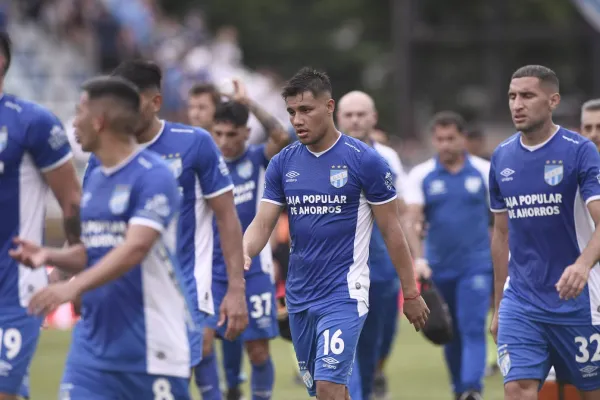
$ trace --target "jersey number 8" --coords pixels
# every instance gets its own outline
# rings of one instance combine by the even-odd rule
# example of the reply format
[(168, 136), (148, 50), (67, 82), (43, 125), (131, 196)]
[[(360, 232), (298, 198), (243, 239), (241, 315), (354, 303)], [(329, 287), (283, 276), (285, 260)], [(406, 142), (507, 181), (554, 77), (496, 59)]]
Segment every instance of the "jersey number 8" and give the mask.
[(4, 330), (0, 328), (0, 356), (5, 355), (8, 360), (11, 360), (17, 356), (21, 349), (22, 343), (22, 337), (19, 331), (15, 328), (11, 328)]
[[(595, 362), (600, 361), (600, 333), (596, 333), (591, 335), (588, 341), (585, 337), (581, 336), (575, 337), (575, 343), (579, 345), (578, 353), (575, 358), (576, 362), (581, 363), (587, 363), (588, 361)], [(590, 361), (590, 353), (588, 350), (588, 345), (595, 341), (596, 349)]]
[(154, 381), (152, 389), (154, 396), (154, 400), (176, 400), (171, 391), (171, 387), (170, 383), (167, 379), (163, 378), (159, 378)]
[(338, 328), (330, 338), (330, 330), (328, 329), (323, 332), (324, 342), (324, 355), (328, 355), (330, 351), (334, 354), (337, 355), (341, 354), (344, 350), (345, 345), (343, 340), (340, 336), (342, 335), (342, 330)]
[(251, 318), (255, 319), (260, 318), (266, 315), (267, 316), (271, 315), (272, 303), (272, 292), (266, 292), (259, 295), (254, 295), (250, 296), (249, 300), (252, 304), (253, 309), (250, 313)]

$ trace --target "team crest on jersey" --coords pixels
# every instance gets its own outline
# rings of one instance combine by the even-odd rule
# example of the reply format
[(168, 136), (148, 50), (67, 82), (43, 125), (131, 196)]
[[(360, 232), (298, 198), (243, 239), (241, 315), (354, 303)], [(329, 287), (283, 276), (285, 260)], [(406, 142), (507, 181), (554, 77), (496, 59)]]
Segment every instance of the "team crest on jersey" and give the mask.
[(8, 134), (6, 126), (3, 126), (0, 130), (0, 152), (2, 152), (7, 147), (8, 141)]
[(253, 172), (253, 166), (251, 161), (250, 160), (246, 160), (238, 164), (236, 169), (237, 173), (241, 178), (246, 179), (250, 178)]
[(465, 179), (465, 189), (471, 193), (477, 193), (481, 187), (482, 182), (481, 178), (472, 176)]
[(109, 204), (110, 211), (114, 214), (122, 214), (127, 208), (129, 202), (130, 192), (130, 185), (117, 185), (114, 190), (111, 197)]
[(559, 184), (562, 180), (564, 175), (564, 169), (563, 165), (562, 160), (552, 160), (551, 162), (549, 159), (544, 167), (544, 181), (550, 185), (555, 186)]
[(182, 171), (182, 159), (179, 157), (166, 157), (165, 160), (174, 176), (177, 179), (181, 175)]
[(337, 165), (339, 166), (332, 166), (330, 170), (330, 184), (336, 188), (341, 188), (347, 184), (348, 178), (348, 173), (347, 166)]

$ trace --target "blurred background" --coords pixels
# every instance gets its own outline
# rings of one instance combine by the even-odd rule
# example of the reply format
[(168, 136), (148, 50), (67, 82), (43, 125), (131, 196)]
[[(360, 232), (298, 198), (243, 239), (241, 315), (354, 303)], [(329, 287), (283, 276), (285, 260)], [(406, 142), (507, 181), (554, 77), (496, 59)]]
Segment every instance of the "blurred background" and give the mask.
[[(4, 90), (50, 107), (69, 129), (81, 82), (94, 75), (110, 72), (120, 61), (136, 56), (156, 60), (164, 72), (164, 118), (185, 122), (185, 98), (192, 83), (206, 81), (220, 84), (234, 77), (243, 79), (251, 97), (289, 126), (279, 90), (284, 80), (305, 64), (324, 70), (331, 76), (335, 100), (350, 90), (364, 90), (375, 98), (379, 114), (379, 128), (387, 133), (407, 169), (432, 155), (425, 123), (436, 112), (447, 108), (462, 113), (473, 130), (483, 133), (488, 153), (513, 131), (505, 96), (512, 71), (525, 64), (543, 64), (555, 70), (561, 81), (562, 102), (554, 121), (572, 130), (579, 127), (579, 109), (584, 100), (600, 95), (600, 0), (196, 0), (0, 0), (0, 29), (8, 29), (14, 41), (13, 63)], [(434, 363), (422, 366), (424, 376), (441, 380), (439, 387), (448, 392), (440, 356)], [(395, 398), (426, 399), (447, 398), (417, 389)], [(253, 143), (266, 139), (256, 120), (251, 120)], [(60, 242), (51, 224), (58, 211), (50, 202), (50, 241)], [(408, 340), (419, 355), (434, 350), (422, 348), (412, 335)], [(78, 172), (83, 173), (87, 156), (77, 153)], [(413, 368), (406, 358), (399, 360), (398, 367)], [(281, 391), (290, 399), (305, 397), (299, 394)], [(51, 352), (61, 348), (53, 344)]]

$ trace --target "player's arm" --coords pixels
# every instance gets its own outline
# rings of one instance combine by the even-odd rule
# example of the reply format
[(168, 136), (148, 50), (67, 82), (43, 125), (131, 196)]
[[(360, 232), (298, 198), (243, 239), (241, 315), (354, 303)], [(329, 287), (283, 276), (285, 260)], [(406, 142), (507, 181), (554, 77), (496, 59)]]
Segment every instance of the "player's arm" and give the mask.
[(63, 225), (66, 238), (68, 244), (72, 245), (80, 242), (81, 231), (80, 210), (81, 190), (73, 163), (69, 160), (60, 166), (51, 170), (44, 172), (45, 179), (52, 191), (59, 204), (63, 214)]
[(508, 277), (509, 246), (508, 241), (509, 234), (508, 227), (508, 214), (506, 211), (494, 212), (494, 223), (491, 244), (491, 248), (494, 276), (494, 310), (498, 311), (503, 294), (504, 286)]
[[(43, 267), (47, 265), (53, 265), (58, 274), (62, 274), (69, 277), (83, 270), (87, 264), (87, 254), (84, 245), (80, 243), (63, 248), (50, 248), (42, 247), (30, 241), (18, 237), (14, 241), (18, 248), (9, 250), (9, 255), (22, 264), (34, 268)], [(60, 281), (65, 279), (57, 279), (50, 282)]]
[(405, 217), (407, 229), (406, 237), (409, 243), (412, 254), (415, 261), (415, 266), (418, 275), (424, 278), (431, 278), (431, 270), (426, 259), (424, 258), (422, 240), (425, 221), (424, 204), (425, 206), (425, 198), (422, 187), (423, 179), (422, 172), (418, 169), (413, 169), (406, 178), (406, 182), (404, 194), (405, 201), (407, 205), (406, 217)]
[(256, 118), (263, 127), (265, 131), (268, 135), (268, 139), (265, 148), (265, 156), (268, 161), (290, 143), (290, 137), (286, 130), (279, 120), (273, 116), (264, 109), (256, 102), (249, 98), (245, 85), (239, 80), (233, 79), (234, 90), (233, 99), (247, 106), (249, 110)]
[(242, 228), (239, 220), (234, 202), (233, 190), (231, 189), (213, 198), (207, 198), (207, 201), (214, 213), (216, 221), (227, 271), (228, 281), (228, 287), (231, 289), (245, 291), (245, 285), (243, 265)]
[(244, 254), (247, 257), (246, 264), (249, 268), (248, 264), (251, 259), (259, 254), (266, 245), (269, 240), (277, 222), (283, 207), (282, 204), (278, 204), (273, 202), (263, 200), (260, 202), (258, 212), (245, 233), (243, 242)]

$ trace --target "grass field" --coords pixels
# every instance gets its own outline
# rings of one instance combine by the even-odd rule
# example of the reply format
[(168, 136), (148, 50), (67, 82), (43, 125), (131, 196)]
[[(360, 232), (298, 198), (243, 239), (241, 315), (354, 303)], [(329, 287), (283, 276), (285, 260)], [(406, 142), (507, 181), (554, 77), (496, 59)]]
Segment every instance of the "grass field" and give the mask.
[[(391, 400), (450, 400), (449, 385), (441, 349), (430, 344), (410, 327), (406, 321), (402, 321), (402, 328), (386, 370), (392, 394)], [(71, 332), (44, 330), (36, 356), (33, 362), (31, 373), (32, 400), (56, 400), (58, 388), (70, 339)], [(276, 369), (276, 381), (273, 400), (302, 400), (308, 398), (304, 386), (296, 385), (293, 380), (294, 364), (288, 343), (281, 340), (273, 341), (272, 352)], [(486, 380), (485, 400), (499, 400), (503, 399), (502, 392), (501, 377), (496, 376)], [(194, 390), (194, 399), (200, 398)], [(248, 387), (244, 387), (244, 393), (248, 394)], [(249, 372), (248, 365), (245, 370)]]

